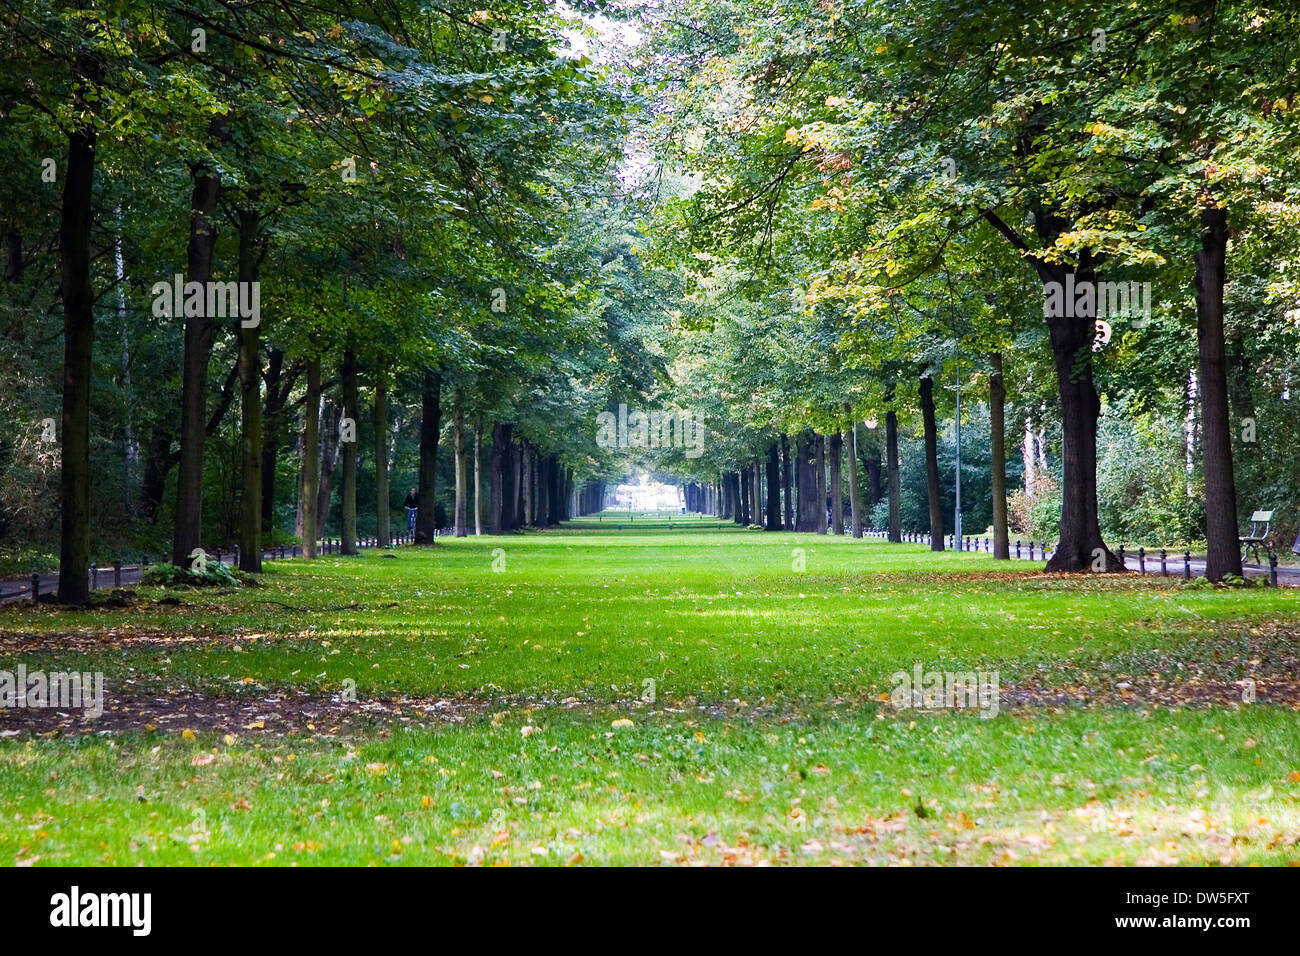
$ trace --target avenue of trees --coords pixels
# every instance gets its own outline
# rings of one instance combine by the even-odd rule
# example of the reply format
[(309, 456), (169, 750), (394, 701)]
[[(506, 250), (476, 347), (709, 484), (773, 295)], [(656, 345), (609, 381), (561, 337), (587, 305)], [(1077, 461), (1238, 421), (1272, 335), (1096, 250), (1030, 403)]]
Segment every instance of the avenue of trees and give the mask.
[[(1240, 573), (1239, 520), (1255, 508), (1276, 509), (1278, 533), (1294, 535), (1300, 512), (1300, 238), (1300, 13), (1282, 5), (1194, 0), (1164, 4), (880, 0), (866, 5), (800, 0), (757, 6), (737, 0), (555, 5), (524, 0), (492, 5), (323, 2), (62, 5), (32, 0), (0, 0), (0, 317), (0, 561), (11, 571), (57, 552), (60, 601), (85, 601), (91, 560), (155, 552), (184, 567), (196, 548), (239, 545), (242, 570), (259, 571), (263, 545), (298, 540), (309, 558), (327, 534), (353, 554), (361, 537), (391, 543), (409, 487), (420, 500), (414, 540), (542, 527), (603, 507), (608, 489), (637, 470), (686, 484), (687, 508), (770, 530), (929, 532), (936, 551), (953, 530), (958, 453), (964, 533), (989, 535), (1002, 558), (1016, 533), (1057, 542), (1049, 570), (1116, 570), (1120, 542), (1204, 543), (1211, 579)], [(620, 404), (699, 416), (704, 450), (602, 448), (595, 440), (597, 414)], [(637, 38), (619, 43), (605, 15), (634, 25)]]
[[(999, 557), (1007, 555), (1009, 526), (1058, 538), (1049, 571), (1115, 570), (1115, 537), (1152, 543), (1205, 542), (1211, 579), (1241, 572), (1238, 519), (1256, 509), (1276, 510), (1281, 534), (1294, 534), (1300, 509), (1299, 414), (1292, 390), (1300, 360), (1295, 274), (1300, 13), (1282, 5), (1195, 0), (1164, 4), (917, 2), (751, 4), (681, 0), (654, 17), (645, 67), (662, 99), (650, 135), (668, 171), (660, 216), (661, 253), (685, 271), (680, 381), (710, 408), (742, 505), (748, 476), (774, 469), (833, 483), (846, 445), (855, 445), (870, 478), (849, 478), (879, 527), (931, 532), (936, 551), (952, 528), (953, 420), (959, 390), (964, 402), (963, 504), (972, 504), (967, 534), (991, 527)], [(900, 485), (924, 480), (924, 514), (904, 515)], [(1088, 289), (1062, 309), (1053, 290)], [(1102, 282), (1140, 294), (1103, 298)], [(796, 491), (794, 528), (807, 525)]]

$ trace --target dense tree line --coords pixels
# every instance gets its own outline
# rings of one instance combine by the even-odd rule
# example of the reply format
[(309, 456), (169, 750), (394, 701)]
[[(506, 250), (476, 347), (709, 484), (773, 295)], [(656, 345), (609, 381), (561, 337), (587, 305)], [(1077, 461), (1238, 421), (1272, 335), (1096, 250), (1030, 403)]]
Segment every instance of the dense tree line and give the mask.
[[(933, 532), (935, 550), (953, 527), (953, 464), (940, 461), (959, 391), (988, 467), (981, 482), (962, 469), (968, 533), (991, 527), (999, 556), (1006, 556), (1010, 528), (1059, 540), (1048, 569), (1077, 572), (1119, 567), (1107, 540), (1200, 541), (1208, 549), (1210, 578), (1242, 571), (1237, 529), (1243, 511), (1276, 509), (1283, 535), (1297, 530), (1300, 487), (1293, 451), (1300, 419), (1292, 392), (1300, 351), (1294, 282), (1297, 138), (1298, 15), (1282, 7), (1211, 0), (1158, 4), (823, 3), (783, 2), (771, 7), (678, 0), (652, 15), (643, 70), (662, 99), (652, 141), (665, 170), (660, 253), (687, 271), (689, 299), (675, 356), (685, 395), (708, 405), (723, 434), (700, 467), (720, 470), (723, 507), (748, 522), (760, 514), (746, 490), (764, 472), (784, 479), (784, 448), (790, 446), (797, 493), (776, 527), (821, 528), (826, 517), (805, 514), (800, 489), (831, 483), (849, 437), (872, 472), (849, 481), (860, 513), (898, 538), (903, 529)], [(1008, 435), (1022, 438), (1022, 468), (1007, 464)]]
[[(1239, 572), (1238, 520), (1255, 507), (1278, 509), (1280, 534), (1300, 524), (1297, 298), (1297, 14), (1257, 3), (1190, 0), (1161, 5), (880, 1), (866, 6), (791, 0), (760, 9), (732, 0), (603, 5), (637, 24), (639, 41), (616, 49), (594, 32), (596, 3), (574, 5), (586, 20), (525, 0), (492, 7), (353, 2), (160, 5), (131, 0), (86, 7), (0, 0), (0, 155), (9, 174), (0, 185), (0, 538), (6, 567), (27, 570), (57, 549), (61, 600), (84, 601), (89, 561), (165, 550), (181, 566), (197, 548), (239, 544), (242, 568), (259, 570), (262, 544), (299, 540), (309, 557), (325, 535), (353, 554), (361, 537), (391, 542), (409, 488), (419, 503), (413, 537), (515, 532), (601, 509), (614, 485), (636, 472), (681, 483), (686, 507), (768, 530), (930, 532), (936, 551), (954, 529), (959, 455), (963, 530), (989, 536), (1003, 558), (1015, 533), (1055, 540), (1052, 570), (1116, 569), (1115, 541), (1203, 542), (1212, 578)], [(594, 438), (599, 413), (628, 404), (704, 423), (703, 442), (606, 446)]]

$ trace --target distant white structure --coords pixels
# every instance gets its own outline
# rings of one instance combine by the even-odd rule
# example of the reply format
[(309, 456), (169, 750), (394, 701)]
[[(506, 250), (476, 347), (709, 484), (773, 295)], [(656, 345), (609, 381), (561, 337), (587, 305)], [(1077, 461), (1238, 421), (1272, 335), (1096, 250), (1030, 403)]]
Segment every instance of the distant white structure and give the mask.
[(648, 511), (679, 511), (683, 506), (682, 492), (679, 486), (639, 480), (635, 483), (618, 485), (613, 491), (614, 508), (637, 512)]

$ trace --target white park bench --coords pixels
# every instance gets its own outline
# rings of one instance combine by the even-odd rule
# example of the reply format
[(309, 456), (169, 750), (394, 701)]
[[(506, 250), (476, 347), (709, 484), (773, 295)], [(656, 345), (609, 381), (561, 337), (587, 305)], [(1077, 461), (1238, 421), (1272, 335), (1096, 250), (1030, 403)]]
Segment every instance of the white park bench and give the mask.
[(1268, 542), (1271, 531), (1271, 520), (1275, 511), (1257, 511), (1253, 513), (1250, 520), (1252, 525), (1250, 534), (1239, 539), (1243, 549), (1241, 561), (1245, 562), (1248, 555), (1253, 551), (1257, 564), (1260, 560), (1260, 547)]

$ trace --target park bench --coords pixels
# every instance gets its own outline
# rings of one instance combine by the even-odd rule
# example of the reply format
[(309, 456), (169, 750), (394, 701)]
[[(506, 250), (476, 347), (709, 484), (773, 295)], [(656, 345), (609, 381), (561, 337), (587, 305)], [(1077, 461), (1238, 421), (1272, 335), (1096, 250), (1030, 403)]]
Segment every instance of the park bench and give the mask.
[(1255, 511), (1251, 517), (1251, 530), (1250, 534), (1239, 539), (1243, 548), (1241, 561), (1245, 562), (1248, 555), (1253, 551), (1257, 564), (1260, 560), (1260, 546), (1266, 543), (1271, 533), (1271, 522), (1274, 512), (1270, 511)]

